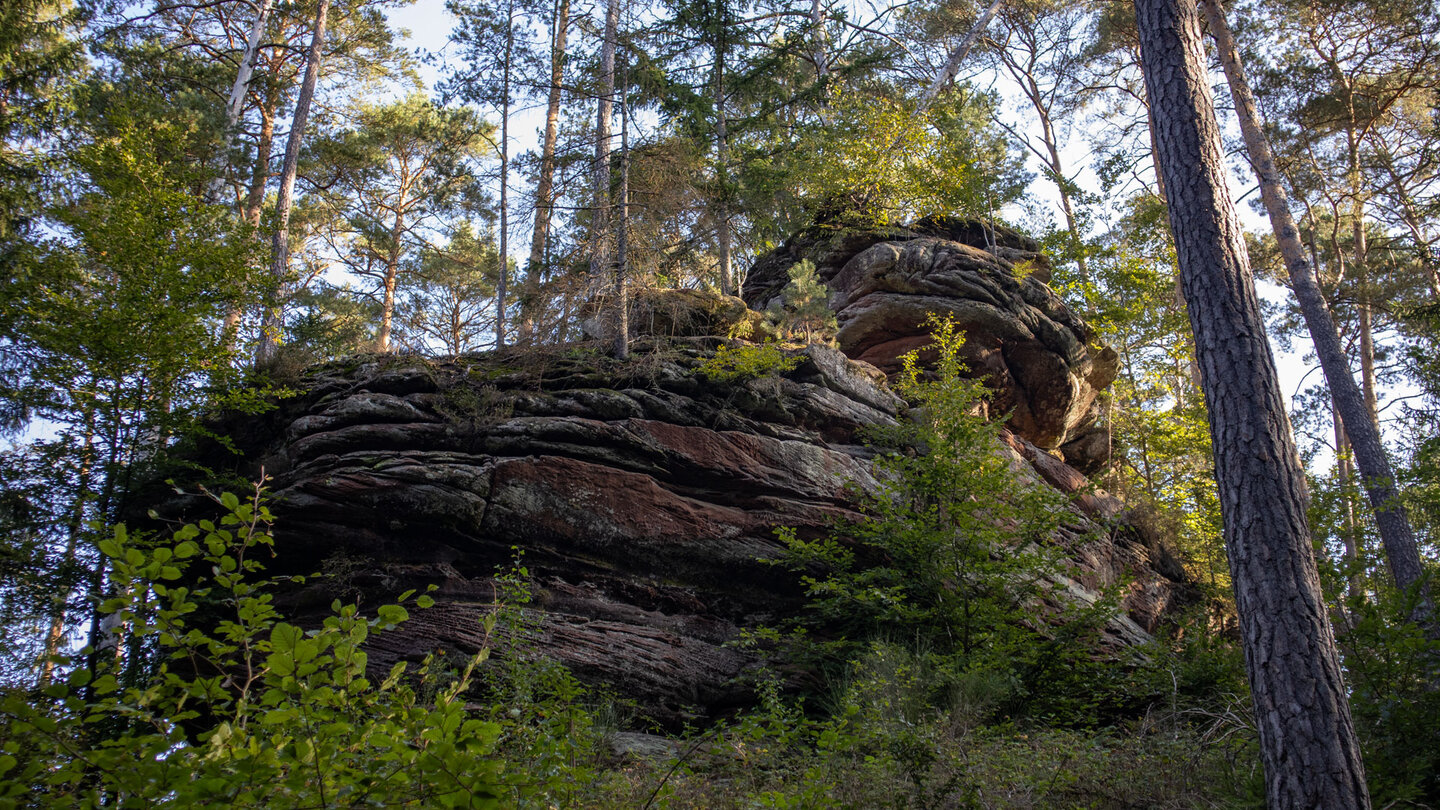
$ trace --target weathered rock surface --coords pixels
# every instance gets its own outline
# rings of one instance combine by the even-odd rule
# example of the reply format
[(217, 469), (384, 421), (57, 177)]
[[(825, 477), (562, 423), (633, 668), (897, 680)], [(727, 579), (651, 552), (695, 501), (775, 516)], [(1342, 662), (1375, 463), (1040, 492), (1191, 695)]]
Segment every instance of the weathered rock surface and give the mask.
[(1119, 364), (1114, 350), (1094, 344), (1092, 331), (1042, 282), (1050, 277), (1050, 266), (1034, 242), (1010, 230), (970, 220), (926, 219), (907, 227), (844, 228), (817, 226), (798, 234), (756, 263), (746, 280), (745, 299), (761, 311), (782, 292), (790, 265), (808, 258), (831, 291), (831, 305), (837, 314), (839, 347), (848, 355), (894, 373), (903, 354), (929, 344), (929, 316), (951, 316), (966, 333), (965, 359), (971, 372), (992, 390), (995, 415), (1010, 414), (1009, 428), (1039, 447), (1060, 452), (1071, 465), (1088, 472), (1100, 467), (1109, 456), (1108, 434), (1097, 425), (1099, 393), (1113, 381)]
[[(590, 682), (607, 684), (657, 722), (673, 724), (718, 713), (751, 698), (735, 679), (756, 663), (749, 653), (731, 646), (741, 631), (799, 610), (801, 594), (793, 576), (763, 561), (778, 554), (774, 528), (790, 525), (811, 536), (855, 510), (854, 488), (872, 485), (861, 428), (897, 419), (902, 404), (884, 387), (880, 370), (818, 345), (805, 349), (803, 363), (783, 376), (722, 385), (695, 370), (717, 339), (641, 343), (625, 364), (590, 349), (495, 353), (443, 362), (371, 357), (312, 369), (298, 387), (304, 391), (262, 417), (238, 417), (221, 427), (245, 454), (239, 461), (214, 450), (206, 461), (242, 475), (270, 474), (280, 570), (336, 572), (285, 597), (287, 611), (318, 618), (333, 598), (360, 595), (372, 606), (404, 589), (438, 585), (436, 608), (417, 611), (400, 632), (380, 636), (370, 654), (377, 669), (441, 648), (471, 653), (485, 642), (478, 619), (493, 607), (495, 575), (521, 548), (534, 585), (539, 649)], [(1130, 579), (1125, 617), (1111, 626), (1117, 644), (1142, 638), (1187, 591), (1182, 572), (1157, 544), (1118, 521), (1124, 505), (1100, 493), (1085, 494), (1086, 478), (1024, 438), (1009, 436), (1006, 451), (1048, 485), (1079, 495), (1067, 526), (1053, 541), (1067, 547), (1079, 566), (1071, 589), (1082, 599), (1099, 586)]]

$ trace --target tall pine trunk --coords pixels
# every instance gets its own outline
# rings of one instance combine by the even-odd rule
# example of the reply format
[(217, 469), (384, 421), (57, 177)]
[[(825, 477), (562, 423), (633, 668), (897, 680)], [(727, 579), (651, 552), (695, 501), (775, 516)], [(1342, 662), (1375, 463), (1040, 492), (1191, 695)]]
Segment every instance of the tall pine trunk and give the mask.
[(282, 304), (281, 294), (289, 263), (289, 225), (300, 149), (321, 65), (330, 0), (319, 0), (302, 84), (297, 100), (281, 173), (281, 181), (276, 207), (276, 228), (272, 248), (271, 282), (274, 287), (273, 296), (264, 314), (259, 345), (257, 349), (257, 364), (273, 356), (278, 346), (279, 331), (282, 327), (279, 308)]
[(620, 0), (608, 0), (601, 55), (600, 80), (597, 103), (595, 154), (592, 170), (594, 189), (594, 202), (590, 238), (592, 250), (589, 267), (591, 282), (599, 282), (604, 278), (609, 266), (611, 168), (610, 164), (611, 142), (611, 124), (615, 86), (614, 64)]
[[(260, 41), (265, 30), (273, 0), (262, 0), (255, 19), (250, 28), (227, 103), (226, 153), (233, 153), (236, 147), (238, 126), (259, 50)], [(222, 335), (227, 347), (233, 347), (243, 313), (238, 306), (226, 313), (222, 328)], [(257, 163), (264, 161), (268, 168), (268, 152), (273, 134), (273, 115), (262, 122), (261, 144), (257, 146)], [(249, 201), (254, 192), (247, 192), (242, 202), (242, 215), (248, 223)], [(216, 176), (217, 185), (222, 182), (222, 176)], [(254, 225), (258, 226), (258, 218)]]
[(385, 258), (382, 293), (382, 308), (381, 323), (377, 340), (377, 351), (388, 354), (392, 349), (392, 334), (401, 247), (401, 240), (404, 236), (405, 230), (404, 212), (406, 192), (402, 186), (396, 205), (395, 220), (390, 232), (389, 250)]
[(720, 291), (724, 295), (735, 295), (731, 249), (732, 238), (728, 194), (728, 172), (729, 152), (724, 74), (726, 49), (723, 44), (725, 35), (723, 20), (717, 32), (712, 73), (715, 97), (716, 162), (715, 166), (716, 182), (719, 187), (715, 218), (717, 237)]
[(508, 176), (509, 166), (508, 129), (511, 101), (511, 73), (514, 36), (514, 2), (507, 3), (506, 40), (502, 80), (502, 96), (500, 158), (501, 162), (500, 183), (500, 221), (496, 297), (495, 345), (497, 349), (505, 346), (505, 316), (508, 280)]
[[(1262, 195), (1295, 295), (1318, 355), (1337, 413), (1352, 447), (1362, 483), (1372, 507), (1394, 579), (1401, 590), (1418, 589), (1419, 598), (1414, 618), (1428, 625), (1434, 613), (1430, 598), (1422, 580), (1423, 571), (1416, 541), (1405, 510), (1374, 417), (1372, 395), (1357, 386), (1337, 330), (1289, 209), (1289, 200), (1260, 121), (1253, 95), (1223, 14), (1215, 0), (1206, 0), (1203, 5), (1225, 70), (1249, 156), (1260, 182)], [(1357, 253), (1363, 250), (1363, 227), (1357, 224)], [(1362, 324), (1362, 342), (1367, 338)]]
[(621, 114), (621, 136), (620, 175), (618, 197), (617, 248), (615, 272), (615, 290), (617, 311), (614, 350), (617, 358), (623, 360), (629, 358), (629, 325), (628, 212), (629, 146), (628, 132), (629, 124), (629, 112), (628, 99), (625, 93), (626, 82), (622, 77)]
[(1224, 155), (1211, 94), (1197, 8), (1184, 0), (1136, 0), (1136, 14), (1148, 100), (1152, 104), (1160, 162), (1169, 198), (1169, 215), (1207, 403), (1226, 543), (1271, 810), (1369, 807), (1363, 767), (1306, 522), (1307, 494), (1247, 257), (1242, 228), (1225, 183)]
[(534, 340), (541, 293), (540, 287), (554, 206), (554, 188), (555, 158), (562, 91), (563, 72), (570, 5), (570, 0), (559, 0), (555, 17), (551, 51), (551, 74), (536, 193), (536, 210), (530, 252), (527, 262), (521, 297), (521, 341), (528, 342)]

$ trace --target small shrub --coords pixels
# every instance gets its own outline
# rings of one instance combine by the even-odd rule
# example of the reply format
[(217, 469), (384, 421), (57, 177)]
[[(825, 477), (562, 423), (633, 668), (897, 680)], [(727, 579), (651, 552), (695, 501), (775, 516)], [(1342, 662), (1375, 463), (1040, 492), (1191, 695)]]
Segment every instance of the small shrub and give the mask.
[(800, 356), (787, 356), (781, 348), (772, 344), (721, 345), (712, 357), (708, 358), (697, 367), (697, 371), (712, 381), (728, 384), (733, 384), (764, 377), (784, 375), (799, 366)]
[(818, 278), (814, 264), (807, 259), (789, 267), (788, 273), (790, 280), (782, 292), (781, 300), (772, 306), (766, 316), (780, 334), (789, 337), (801, 336), (806, 344), (818, 342), (829, 343), (839, 329), (836, 316), (829, 304), (830, 290)]

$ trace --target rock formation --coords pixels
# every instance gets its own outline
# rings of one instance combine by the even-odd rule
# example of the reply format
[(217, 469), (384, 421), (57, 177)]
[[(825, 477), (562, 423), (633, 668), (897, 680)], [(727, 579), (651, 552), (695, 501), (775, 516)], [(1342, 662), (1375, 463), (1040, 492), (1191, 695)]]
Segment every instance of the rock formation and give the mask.
[(1088, 473), (1097, 469), (1109, 458), (1109, 437), (1097, 426), (1099, 393), (1113, 381), (1119, 364), (1115, 351), (1094, 344), (1092, 331), (1043, 283), (1050, 278), (1050, 265), (1033, 241), (1009, 230), (970, 220), (927, 219), (908, 227), (858, 228), (818, 225), (800, 233), (758, 261), (746, 280), (745, 299), (761, 311), (781, 294), (790, 265), (809, 258), (828, 287), (840, 327), (837, 342), (847, 355), (895, 372), (900, 356), (929, 342), (928, 316), (951, 316), (968, 335), (965, 359), (973, 374), (993, 389), (992, 413), (1009, 416), (1010, 429), (1045, 450), (1058, 450), (1069, 464)]
[(333, 573), (285, 596), (283, 608), (301, 618), (322, 616), (333, 598), (360, 596), (372, 606), (402, 590), (437, 585), (435, 608), (414, 611), (404, 630), (379, 637), (370, 654), (377, 669), (439, 649), (472, 652), (485, 642), (478, 618), (493, 608), (496, 573), (523, 551), (538, 610), (535, 649), (560, 661), (584, 681), (607, 684), (652, 720), (671, 725), (715, 715), (752, 698), (738, 678), (757, 662), (732, 644), (742, 632), (799, 610), (802, 594), (793, 576), (766, 561), (781, 551), (773, 530), (791, 525), (810, 537), (856, 512), (856, 491), (873, 485), (861, 431), (903, 417), (903, 404), (884, 385), (897, 353), (920, 344), (924, 312), (954, 313), (968, 328), (973, 361), (991, 373), (1000, 409), (1015, 411), (1002, 448), (1036, 482), (1075, 495), (1071, 515), (1055, 538), (1077, 563), (1071, 593), (1089, 599), (1099, 586), (1128, 581), (1123, 614), (1109, 628), (1117, 646), (1142, 640), (1190, 590), (1178, 565), (1154, 539), (1125, 522), (1123, 503), (1090, 489), (1085, 476), (1055, 456), (1085, 436), (1096, 391), (1107, 381), (1106, 353), (1090, 344), (1090, 333), (1035, 276), (1015, 277), (1012, 262), (1042, 260), (1012, 234), (988, 251), (920, 230), (891, 229), (887, 234), (792, 241), (753, 272), (749, 299), (763, 304), (796, 256), (812, 256), (832, 286), (841, 318), (841, 352), (821, 346), (787, 350), (801, 361), (791, 371), (734, 383), (713, 379), (700, 368), (723, 338), (641, 338), (625, 363), (590, 345), (495, 352), (440, 361), (394, 356), (358, 357), (313, 368), (295, 385), (301, 392), (260, 417), (236, 416), (216, 426), (243, 454), (233, 457), (215, 446), (201, 459), (215, 469), (271, 476), (279, 571)]

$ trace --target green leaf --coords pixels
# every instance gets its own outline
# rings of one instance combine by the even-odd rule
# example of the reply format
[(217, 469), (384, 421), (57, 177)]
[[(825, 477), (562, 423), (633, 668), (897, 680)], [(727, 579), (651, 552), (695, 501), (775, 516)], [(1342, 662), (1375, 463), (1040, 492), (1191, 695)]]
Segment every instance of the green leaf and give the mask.
[(406, 609), (399, 605), (392, 604), (384, 605), (377, 609), (377, 616), (381, 625), (389, 627), (397, 625), (407, 621), (409, 617)]
[(286, 623), (278, 623), (271, 629), (270, 640), (272, 652), (293, 652), (300, 641), (304, 639), (304, 632), (299, 627)]

